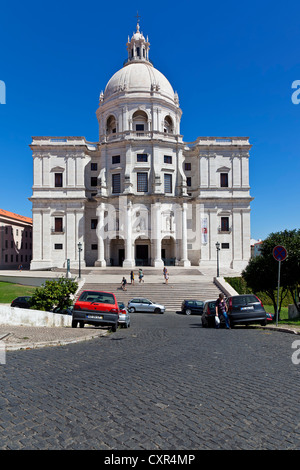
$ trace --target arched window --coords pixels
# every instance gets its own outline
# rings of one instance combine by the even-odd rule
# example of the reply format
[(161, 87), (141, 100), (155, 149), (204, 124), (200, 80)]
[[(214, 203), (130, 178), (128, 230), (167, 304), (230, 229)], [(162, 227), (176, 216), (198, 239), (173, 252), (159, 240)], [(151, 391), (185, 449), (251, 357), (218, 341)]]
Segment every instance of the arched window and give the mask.
[(164, 120), (164, 132), (167, 133), (173, 133), (173, 122), (171, 117), (170, 116), (166, 116)]
[(111, 115), (111, 116), (108, 117), (106, 127), (107, 134), (117, 133), (116, 132), (116, 122), (115, 117)]
[(148, 118), (147, 114), (143, 111), (141, 110), (139, 110), (135, 112), (132, 117), (133, 123), (133, 130), (137, 131), (138, 132), (143, 132), (147, 130), (148, 130)]

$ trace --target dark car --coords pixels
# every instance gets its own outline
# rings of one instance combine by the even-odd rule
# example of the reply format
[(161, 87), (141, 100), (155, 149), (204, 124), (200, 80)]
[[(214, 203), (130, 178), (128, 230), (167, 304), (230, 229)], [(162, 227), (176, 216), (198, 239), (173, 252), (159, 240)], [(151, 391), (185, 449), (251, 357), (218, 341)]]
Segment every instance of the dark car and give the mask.
[(228, 314), (230, 322), (231, 327), (238, 324), (245, 324), (258, 323), (265, 326), (267, 322), (267, 315), (262, 303), (258, 297), (253, 294), (243, 294), (245, 295), (240, 295), (228, 297), (227, 302), (228, 310)]
[(115, 296), (113, 293), (100, 291), (83, 291), (78, 299), (75, 303), (72, 314), (72, 327), (76, 328), (78, 323), (81, 328), (86, 324), (90, 324), (96, 326), (109, 326), (114, 332), (117, 330), (119, 315), (119, 307)]
[(16, 307), (21, 308), (30, 309), (30, 301), (31, 297), (29, 296), (21, 296), (23, 297), (18, 297), (12, 301), (11, 306), (12, 307)]
[[(215, 325), (216, 304), (216, 300), (207, 300), (204, 302), (203, 313), (201, 319), (203, 328), (204, 327), (214, 327)], [(225, 325), (224, 317), (223, 319), (221, 316), (220, 320), (221, 324), (219, 325), (221, 326)]]
[(55, 307), (53, 310), (53, 313), (55, 313), (67, 315), (72, 315), (73, 310), (73, 306), (71, 306), (66, 308), (60, 309), (59, 307)]
[(182, 303), (181, 307), (181, 311), (182, 313), (187, 315), (196, 314), (202, 314), (203, 312), (204, 303), (203, 301), (195, 300), (184, 300)]

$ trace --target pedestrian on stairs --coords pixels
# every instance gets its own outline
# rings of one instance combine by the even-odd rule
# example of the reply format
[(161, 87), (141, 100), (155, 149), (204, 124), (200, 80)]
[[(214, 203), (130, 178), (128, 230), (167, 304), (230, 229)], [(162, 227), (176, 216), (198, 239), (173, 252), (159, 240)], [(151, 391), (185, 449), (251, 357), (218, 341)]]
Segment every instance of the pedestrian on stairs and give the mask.
[(140, 267), (139, 272), (139, 283), (144, 282), (144, 278), (143, 280), (144, 275), (142, 270)]
[(169, 276), (168, 270), (167, 272), (166, 270), (165, 277), (165, 283), (168, 284)]
[(123, 277), (121, 284), (123, 292), (124, 291), (128, 290), (126, 288), (126, 284), (127, 282), (125, 277)]
[(131, 284), (134, 285), (134, 273), (132, 270), (130, 274)]

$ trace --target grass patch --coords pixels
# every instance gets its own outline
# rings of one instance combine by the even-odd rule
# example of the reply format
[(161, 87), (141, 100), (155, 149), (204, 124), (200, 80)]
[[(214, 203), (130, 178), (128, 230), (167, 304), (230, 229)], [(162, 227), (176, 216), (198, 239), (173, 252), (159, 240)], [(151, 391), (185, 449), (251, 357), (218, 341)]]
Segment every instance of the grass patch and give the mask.
[(11, 283), (5, 282), (0, 282), (0, 303), (11, 303), (16, 297), (23, 296), (31, 296), (35, 290), (36, 288), (37, 287), (30, 286), (26, 286), (18, 284)]
[[(300, 328), (300, 319), (296, 319), (292, 320), (288, 318), (288, 307), (282, 307), (281, 310), (280, 315), (280, 319), (278, 322), (278, 324), (283, 324), (293, 326), (299, 326)], [(276, 321), (276, 312), (274, 312), (274, 308), (273, 305), (264, 305), (264, 307), (267, 312), (275, 315), (274, 320), (275, 323)]]

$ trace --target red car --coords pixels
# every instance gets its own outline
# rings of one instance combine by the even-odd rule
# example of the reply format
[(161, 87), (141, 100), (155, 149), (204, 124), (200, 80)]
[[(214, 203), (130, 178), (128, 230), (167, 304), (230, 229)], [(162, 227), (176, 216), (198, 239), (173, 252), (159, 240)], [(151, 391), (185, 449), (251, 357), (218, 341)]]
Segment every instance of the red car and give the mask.
[(72, 314), (72, 327), (76, 328), (78, 324), (82, 329), (86, 323), (96, 326), (109, 326), (114, 332), (117, 330), (119, 315), (119, 307), (115, 295), (112, 293), (100, 291), (83, 291), (74, 306)]

